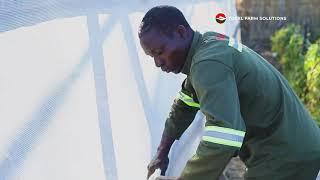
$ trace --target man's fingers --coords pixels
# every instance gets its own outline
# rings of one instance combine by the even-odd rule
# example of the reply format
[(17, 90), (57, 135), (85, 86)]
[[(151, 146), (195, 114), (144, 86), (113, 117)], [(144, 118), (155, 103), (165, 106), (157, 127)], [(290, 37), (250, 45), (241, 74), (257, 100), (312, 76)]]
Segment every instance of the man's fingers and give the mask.
[(155, 172), (156, 169), (160, 168), (162, 160), (161, 162), (161, 160), (157, 158), (158, 159), (155, 159), (149, 164), (147, 168), (148, 170), (147, 180), (148, 179), (149, 179), (151, 175)]
[(151, 177), (150, 176), (155, 172), (154, 168), (153, 170), (150, 170), (148, 171), (147, 180)]
[(148, 168), (148, 172), (147, 179), (151, 178), (150, 177), (155, 171), (158, 167), (157, 168), (156, 164), (152, 164), (154, 165), (149, 165)]

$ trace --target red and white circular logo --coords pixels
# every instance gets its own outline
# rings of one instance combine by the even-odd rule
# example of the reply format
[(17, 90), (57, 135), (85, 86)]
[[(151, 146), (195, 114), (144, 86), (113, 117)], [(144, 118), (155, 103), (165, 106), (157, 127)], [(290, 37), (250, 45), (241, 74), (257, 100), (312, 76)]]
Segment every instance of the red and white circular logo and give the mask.
[(216, 21), (220, 24), (224, 23), (226, 21), (226, 17), (225, 14), (221, 13), (218, 13), (216, 16)]

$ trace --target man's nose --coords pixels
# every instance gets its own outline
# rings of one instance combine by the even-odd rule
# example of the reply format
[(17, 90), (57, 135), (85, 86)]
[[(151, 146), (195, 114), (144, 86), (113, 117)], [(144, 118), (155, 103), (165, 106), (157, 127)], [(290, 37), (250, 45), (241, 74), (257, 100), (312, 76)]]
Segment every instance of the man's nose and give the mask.
[(158, 67), (161, 67), (163, 65), (164, 61), (160, 58), (154, 58), (155, 65)]

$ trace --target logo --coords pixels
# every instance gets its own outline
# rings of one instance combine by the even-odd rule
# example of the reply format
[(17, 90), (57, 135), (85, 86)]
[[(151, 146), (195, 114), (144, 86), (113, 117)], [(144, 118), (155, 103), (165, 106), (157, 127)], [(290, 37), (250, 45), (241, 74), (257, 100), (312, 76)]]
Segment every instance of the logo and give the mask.
[(226, 17), (225, 14), (221, 13), (218, 13), (216, 16), (216, 21), (220, 24), (224, 23), (226, 21)]

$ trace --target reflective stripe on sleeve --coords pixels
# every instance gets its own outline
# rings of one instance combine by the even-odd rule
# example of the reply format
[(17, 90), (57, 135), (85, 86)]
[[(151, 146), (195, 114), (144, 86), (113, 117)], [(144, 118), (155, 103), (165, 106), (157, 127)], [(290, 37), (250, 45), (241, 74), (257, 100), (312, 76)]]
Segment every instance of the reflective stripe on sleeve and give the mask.
[(189, 106), (194, 107), (200, 108), (200, 104), (193, 101), (193, 99), (189, 96), (183, 93), (184, 92), (179, 92), (179, 94), (178, 98), (183, 101), (183, 102)]
[(205, 132), (202, 138), (203, 141), (224, 145), (236, 147), (240, 148), (242, 145), (243, 140), (245, 135), (245, 132), (229, 128), (220, 127), (216, 126), (208, 126), (206, 127), (205, 128)]

